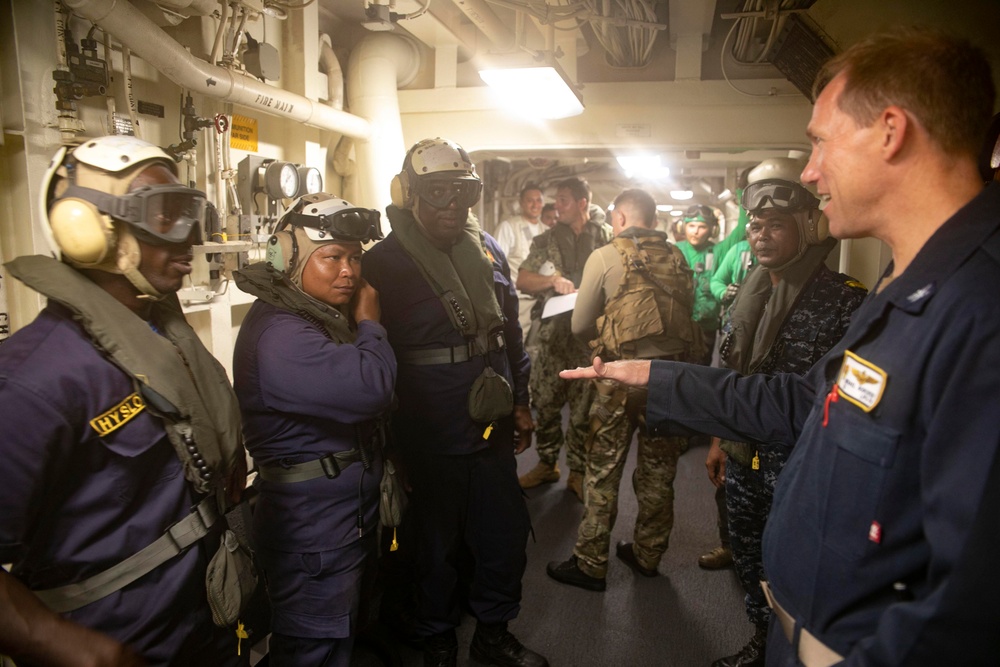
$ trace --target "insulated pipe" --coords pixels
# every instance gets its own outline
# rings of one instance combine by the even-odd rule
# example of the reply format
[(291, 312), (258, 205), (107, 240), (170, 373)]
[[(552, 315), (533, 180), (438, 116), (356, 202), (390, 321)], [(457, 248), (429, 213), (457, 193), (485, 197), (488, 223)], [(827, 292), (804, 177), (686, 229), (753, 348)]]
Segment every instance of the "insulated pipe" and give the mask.
[(454, 0), (456, 7), (470, 19), (476, 26), (495, 46), (506, 49), (515, 48), (515, 35), (497, 16), (485, 0)]
[(260, 82), (254, 78), (207, 63), (195, 57), (164, 32), (126, 0), (64, 0), (64, 4), (77, 14), (111, 33), (136, 54), (176, 84), (195, 93), (224, 100), (279, 117), (287, 118), (311, 126), (344, 134), (366, 140), (372, 132), (371, 124), (364, 118), (337, 110), (304, 97)]
[(337, 57), (332, 47), (332, 39), (324, 33), (320, 37), (320, 68), (328, 77), (328, 105), (338, 110), (342, 110), (344, 101), (344, 76)]
[(358, 175), (358, 200), (381, 210), (391, 202), (390, 185), (393, 176), (399, 172), (406, 150), (403, 138), (397, 88), (411, 83), (419, 68), (419, 52), (412, 42), (396, 35), (382, 32), (369, 34), (352, 50), (348, 65), (347, 88), (349, 109), (370, 121), (371, 134), (355, 144), (357, 163), (364, 168)]

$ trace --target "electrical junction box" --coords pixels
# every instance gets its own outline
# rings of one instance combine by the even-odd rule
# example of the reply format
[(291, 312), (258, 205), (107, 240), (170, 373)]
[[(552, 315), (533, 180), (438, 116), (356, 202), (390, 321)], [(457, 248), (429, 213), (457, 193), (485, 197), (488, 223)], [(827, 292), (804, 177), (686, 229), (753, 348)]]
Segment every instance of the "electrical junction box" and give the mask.
[(281, 68), (280, 57), (276, 48), (264, 42), (250, 42), (244, 55), (244, 63), (248, 72), (259, 78), (277, 82), (280, 78)]

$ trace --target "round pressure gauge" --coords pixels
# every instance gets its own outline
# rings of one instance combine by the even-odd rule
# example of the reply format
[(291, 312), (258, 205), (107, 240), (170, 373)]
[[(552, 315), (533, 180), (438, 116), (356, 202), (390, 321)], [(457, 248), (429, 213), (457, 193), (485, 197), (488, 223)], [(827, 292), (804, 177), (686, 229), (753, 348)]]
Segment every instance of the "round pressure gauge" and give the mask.
[(298, 195), (315, 194), (321, 192), (323, 185), (323, 178), (318, 168), (301, 166), (297, 168), (301, 190)]
[(265, 191), (271, 199), (290, 198), (295, 197), (299, 189), (299, 172), (292, 163), (275, 161), (266, 166), (264, 175)]

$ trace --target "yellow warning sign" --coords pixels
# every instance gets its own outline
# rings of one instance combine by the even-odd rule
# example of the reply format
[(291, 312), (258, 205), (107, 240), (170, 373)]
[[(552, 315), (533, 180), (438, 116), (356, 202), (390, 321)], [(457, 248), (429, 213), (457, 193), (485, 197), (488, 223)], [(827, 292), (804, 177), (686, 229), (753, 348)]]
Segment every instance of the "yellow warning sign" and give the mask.
[(256, 119), (233, 114), (232, 119), (232, 124), (230, 144), (230, 148), (252, 152), (258, 151), (258, 124)]

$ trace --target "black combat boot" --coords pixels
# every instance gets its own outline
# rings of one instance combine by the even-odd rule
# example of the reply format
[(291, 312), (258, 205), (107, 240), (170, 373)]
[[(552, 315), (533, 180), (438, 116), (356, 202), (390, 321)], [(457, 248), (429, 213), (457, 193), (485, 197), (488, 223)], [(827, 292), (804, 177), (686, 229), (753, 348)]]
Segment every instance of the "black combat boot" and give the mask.
[(503, 667), (548, 667), (549, 663), (543, 656), (523, 646), (507, 628), (507, 622), (491, 624), (478, 622), (470, 647), (470, 658), (479, 664)]
[(736, 654), (719, 659), (712, 663), (712, 667), (765, 667), (765, 657), (767, 633), (766, 629), (757, 628), (754, 635), (744, 647)]
[(423, 642), (424, 648), (424, 667), (456, 667), (458, 646), (456, 634), (454, 630), (444, 632), (426, 637)]

